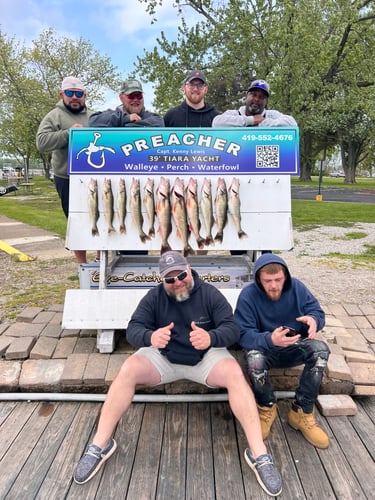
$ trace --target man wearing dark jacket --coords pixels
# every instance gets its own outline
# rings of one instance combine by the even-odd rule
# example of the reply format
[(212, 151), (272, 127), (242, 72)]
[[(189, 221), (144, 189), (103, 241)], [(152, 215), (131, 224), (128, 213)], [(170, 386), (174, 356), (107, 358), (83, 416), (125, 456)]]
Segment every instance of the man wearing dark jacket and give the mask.
[(102, 410), (97, 430), (92, 443), (88, 448), (75, 469), (74, 478), (76, 483), (83, 484), (92, 478), (104, 463), (114, 452), (117, 446), (112, 436), (119, 420), (129, 407), (137, 384), (154, 386), (182, 379), (187, 379), (212, 387), (223, 387), (227, 389), (231, 409), (243, 428), (249, 445), (245, 452), (245, 458), (263, 489), (272, 496), (278, 495), (282, 490), (281, 477), (263, 443), (259, 419), (254, 397), (239, 365), (226, 348), (239, 340), (239, 331), (234, 320), (230, 305), (218, 289), (202, 281), (180, 253), (171, 250), (162, 255), (159, 262), (161, 284), (151, 289), (139, 303), (127, 327), (127, 340), (140, 349), (126, 359), (110, 388)]
[(239, 296), (235, 312), (235, 318), (240, 328), (240, 345), (244, 348), (248, 366), (250, 380), (254, 391), (261, 422), (263, 439), (268, 436), (277, 411), (276, 400), (269, 378), (269, 369), (274, 368), (285, 368), (305, 364), (288, 418), (288, 422), (294, 429), (299, 430), (310, 443), (319, 448), (327, 448), (329, 444), (328, 436), (317, 424), (313, 414), (313, 410), (330, 352), (327, 344), (315, 338), (316, 332), (322, 329), (325, 323), (325, 315), (317, 300), (304, 284), (296, 278), (292, 278), (285, 262), (281, 257), (273, 254), (263, 254), (256, 262), (254, 268), (255, 281), (243, 289)]
[(185, 79), (182, 86), (182, 90), (185, 96), (185, 101), (178, 106), (168, 110), (164, 117), (165, 127), (191, 127), (196, 128), (207, 127), (211, 127), (213, 118), (221, 113), (211, 105), (205, 102), (205, 97), (208, 91), (208, 86), (206, 77), (200, 70), (192, 70)]
[(141, 83), (137, 80), (127, 80), (122, 83), (119, 97), (122, 104), (114, 110), (109, 109), (102, 112), (97, 112), (91, 115), (89, 122), (89, 127), (163, 127), (164, 123), (163, 118), (158, 114), (147, 111), (144, 106), (144, 102), (143, 89)]

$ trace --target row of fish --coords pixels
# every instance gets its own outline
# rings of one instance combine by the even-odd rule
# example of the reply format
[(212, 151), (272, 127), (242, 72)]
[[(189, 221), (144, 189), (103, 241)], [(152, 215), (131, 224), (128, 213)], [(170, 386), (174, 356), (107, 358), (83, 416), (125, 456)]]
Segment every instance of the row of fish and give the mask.
[[(148, 178), (143, 189), (143, 199), (141, 193), (140, 180), (134, 177), (131, 183), (129, 205), (133, 224), (137, 230), (140, 240), (144, 243), (155, 236), (155, 219), (159, 225), (158, 230), (161, 240), (161, 253), (171, 249), (168, 239), (172, 232), (172, 218), (175, 224), (177, 237), (182, 240), (185, 255), (195, 253), (189, 242), (190, 235), (193, 234), (199, 249), (218, 243), (222, 243), (224, 229), (228, 221), (228, 212), (232, 219), (238, 235), (240, 239), (246, 238), (247, 234), (241, 227), (239, 184), (239, 178), (233, 178), (228, 189), (224, 178), (218, 178), (215, 197), (213, 201), (211, 182), (209, 178), (204, 178), (200, 192), (200, 197), (198, 201), (198, 181), (190, 176), (186, 189), (182, 178), (177, 177), (171, 187), (169, 179), (161, 176), (154, 195), (154, 179)], [(109, 235), (117, 231), (113, 226), (115, 207), (111, 179), (105, 178), (103, 183), (102, 198), (104, 215)], [(89, 196), (88, 197), (91, 232), (93, 236), (99, 235), (97, 224), (99, 218), (98, 187), (97, 179), (91, 178), (88, 185)], [(127, 198), (126, 187), (124, 178), (120, 178), (118, 183), (117, 204), (117, 210), (119, 221), (119, 232), (125, 235), (126, 231)], [(142, 201), (147, 215), (149, 226), (147, 235), (143, 229), (144, 221), (142, 210)], [(214, 225), (216, 225), (216, 236), (212, 234)], [(203, 226), (204, 235), (200, 234)]]

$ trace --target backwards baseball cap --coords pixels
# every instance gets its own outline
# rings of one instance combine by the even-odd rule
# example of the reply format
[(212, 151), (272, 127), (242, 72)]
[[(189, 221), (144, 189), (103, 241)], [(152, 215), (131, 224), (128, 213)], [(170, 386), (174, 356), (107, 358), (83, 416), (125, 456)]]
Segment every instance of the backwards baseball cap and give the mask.
[(188, 83), (192, 81), (194, 79), (199, 79), (205, 84), (207, 84), (207, 80), (204, 74), (199, 70), (193, 70), (188, 74), (184, 80), (184, 83)]
[(134, 92), (141, 92), (143, 93), (142, 85), (141, 84), (138, 80), (132, 79), (130, 80), (125, 80), (122, 84), (120, 91), (120, 93), (122, 93), (126, 95), (128, 95)]
[(255, 80), (252, 82), (251, 83), (249, 88), (247, 92), (251, 92), (253, 90), (257, 90), (257, 89), (261, 90), (265, 93), (268, 98), (270, 94), (270, 87), (268, 83), (264, 80), (260, 79), (259, 80)]
[(69, 77), (64, 78), (62, 82), (61, 89), (63, 91), (68, 89), (79, 90), (85, 91), (85, 88), (81, 81), (77, 78), (72, 76), (67, 76)]
[(183, 271), (187, 269), (188, 263), (186, 259), (178, 252), (174, 251), (168, 251), (161, 255), (159, 262), (159, 268), (160, 276), (164, 278), (168, 274), (173, 271)]

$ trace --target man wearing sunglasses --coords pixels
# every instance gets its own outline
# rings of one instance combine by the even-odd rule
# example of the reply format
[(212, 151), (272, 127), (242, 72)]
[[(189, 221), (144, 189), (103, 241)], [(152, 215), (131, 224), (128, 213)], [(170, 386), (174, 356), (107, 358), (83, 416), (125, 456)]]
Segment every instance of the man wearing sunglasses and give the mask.
[(102, 112), (97, 112), (90, 116), (89, 127), (164, 127), (164, 120), (160, 115), (146, 110), (144, 104), (144, 98), (142, 85), (138, 80), (130, 79), (123, 82), (119, 96), (121, 103), (115, 110), (108, 109)]
[[(86, 94), (85, 87), (77, 77), (69, 76), (63, 79), (59, 94), (61, 99), (56, 105), (42, 120), (37, 131), (36, 142), (37, 148), (43, 153), (51, 152), (51, 162), (53, 173), (55, 186), (61, 201), (62, 208), (66, 217), (68, 218), (69, 212), (69, 189), (68, 162), (68, 150), (69, 128), (87, 127), (90, 113), (86, 106)], [(79, 263), (86, 263), (86, 250), (78, 250), (74, 252)]]
[(259, 483), (268, 494), (275, 496), (281, 492), (282, 484), (280, 475), (262, 440), (260, 423), (254, 397), (240, 366), (226, 348), (239, 340), (239, 331), (233, 317), (231, 306), (217, 288), (201, 280), (196, 271), (192, 270), (187, 261), (179, 252), (170, 251), (163, 254), (159, 261), (161, 284), (151, 289), (139, 303), (127, 327), (127, 339), (131, 344), (141, 348), (126, 359), (110, 388), (102, 409), (95, 436), (74, 471), (75, 483), (83, 484), (90, 480), (118, 447), (113, 437), (118, 422), (130, 406), (138, 384), (153, 386), (170, 383), (177, 380), (186, 379), (214, 388), (227, 388), (231, 409), (243, 428), (249, 445), (245, 452), (245, 459), (255, 474)]
[(205, 97), (208, 91), (208, 85), (206, 77), (200, 70), (192, 70), (186, 77), (183, 82), (182, 89), (185, 99), (181, 104), (167, 111), (164, 117), (165, 127), (192, 127), (196, 128), (207, 127), (211, 127), (213, 118), (221, 113), (216, 108), (205, 101)]

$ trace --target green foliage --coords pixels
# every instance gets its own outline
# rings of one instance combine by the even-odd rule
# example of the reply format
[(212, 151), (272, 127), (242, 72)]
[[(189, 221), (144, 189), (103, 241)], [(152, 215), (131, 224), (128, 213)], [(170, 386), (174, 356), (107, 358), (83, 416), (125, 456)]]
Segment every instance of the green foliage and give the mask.
[[(153, 51), (138, 59), (137, 70), (145, 79), (157, 82), (155, 104), (162, 112), (181, 101), (178, 91), (184, 70), (195, 66), (207, 72), (210, 85), (208, 100), (219, 109), (238, 108), (250, 81), (255, 77), (267, 79), (271, 85), (270, 107), (294, 116), (299, 124), (301, 139), (301, 179), (309, 180), (316, 160), (324, 149), (340, 144), (346, 183), (354, 183), (357, 165), (366, 159), (367, 152), (374, 149), (375, 93), (374, 89), (375, 31), (375, 10), (373, 2), (348, 2), (344, 0), (304, 0), (280, 2), (268, 2), (261, 0), (202, 1), (194, 0), (181, 2), (176, 0), (176, 8), (183, 14), (182, 6), (196, 10), (201, 19), (194, 27), (187, 28), (182, 14), (178, 41), (170, 44), (163, 33)], [(157, 20), (157, 8), (163, 4), (163, 0), (140, 1), (148, 4), (148, 10)]]
[(90, 103), (103, 101), (105, 88), (117, 89), (119, 85), (120, 75), (112, 64), (109, 57), (103, 56), (92, 47), (91, 43), (81, 39), (76, 40), (57, 36), (51, 28), (40, 34), (38, 39), (33, 41), (32, 47), (23, 47), (13, 39), (7, 37), (0, 29), (0, 152), (20, 159), (20, 164), (25, 157), (27, 164), (33, 159), (41, 158), (46, 162), (46, 156), (41, 155), (36, 149), (35, 138), (38, 126), (45, 114), (51, 110), (59, 99), (59, 91), (61, 82), (65, 76), (72, 75), (79, 77), (87, 88), (87, 104), (90, 108)]

